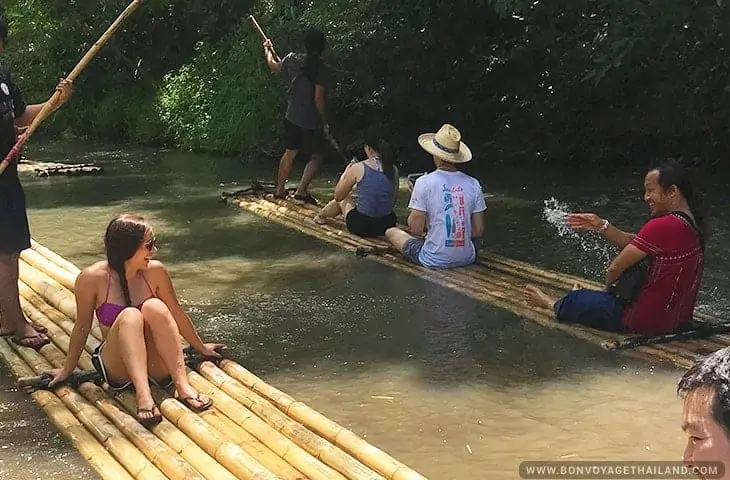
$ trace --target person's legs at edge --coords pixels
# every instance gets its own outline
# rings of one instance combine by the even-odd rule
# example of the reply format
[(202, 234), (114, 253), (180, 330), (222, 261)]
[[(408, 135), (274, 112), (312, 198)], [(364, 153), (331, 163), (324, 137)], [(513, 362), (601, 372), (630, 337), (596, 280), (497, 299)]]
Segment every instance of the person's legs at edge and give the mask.
[(313, 154), (311, 158), (307, 163), (305, 167), (299, 184), (295, 192), (295, 196), (304, 197), (309, 196), (308, 189), (310, 184), (314, 178), (322, 162), (322, 154)]
[[(546, 294), (540, 289), (533, 285), (527, 285), (526, 288), (527, 292), (526, 293), (529, 301), (536, 305), (553, 310), (557, 299), (552, 298)], [(577, 283), (573, 285), (572, 291), (576, 291), (582, 287)]]
[(277, 179), (276, 196), (282, 196), (285, 192), (285, 185), (291, 171), (292, 165), (295, 158), (297, 156), (298, 150), (291, 149), (287, 148), (281, 158), (278, 169)]
[(385, 235), (387, 239), (399, 252), (403, 253), (404, 245), (410, 240), (414, 238), (406, 232), (397, 227), (393, 227), (386, 230)]
[(20, 345), (37, 349), (50, 342), (47, 336), (36, 331), (26, 320), (20, 305), (18, 285), (19, 271), (19, 254), (0, 253), (0, 310), (2, 314), (2, 325), (0, 325), (0, 334), (9, 334), (14, 331), (14, 337)]

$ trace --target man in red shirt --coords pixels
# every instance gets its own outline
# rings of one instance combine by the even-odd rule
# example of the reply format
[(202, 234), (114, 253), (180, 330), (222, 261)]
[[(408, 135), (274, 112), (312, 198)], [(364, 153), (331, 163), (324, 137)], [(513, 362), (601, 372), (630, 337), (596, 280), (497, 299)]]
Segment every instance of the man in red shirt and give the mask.
[[(706, 234), (704, 215), (698, 203), (688, 171), (677, 162), (669, 162), (646, 173), (644, 198), (650, 209), (652, 217), (636, 234), (624, 232), (592, 213), (568, 214), (567, 223), (577, 230), (590, 230), (600, 232), (621, 250), (607, 268), (605, 282), (607, 289), (600, 291), (578, 288), (556, 301), (531, 284), (527, 286), (528, 299), (537, 305), (554, 309), (558, 322), (577, 323), (604, 330), (646, 334), (661, 334), (675, 332), (691, 324), (702, 275)], [(647, 260), (648, 266), (635, 298), (627, 298), (616, 294), (616, 286)]]

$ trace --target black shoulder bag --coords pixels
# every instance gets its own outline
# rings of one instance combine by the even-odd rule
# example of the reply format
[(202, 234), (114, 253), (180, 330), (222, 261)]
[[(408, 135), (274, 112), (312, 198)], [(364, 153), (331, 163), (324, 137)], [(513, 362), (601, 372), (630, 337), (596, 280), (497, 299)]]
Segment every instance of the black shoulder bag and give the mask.
[[(608, 286), (607, 290), (625, 306), (627, 306), (634, 302), (638, 296), (645, 281), (648, 270), (651, 263), (651, 257), (648, 256), (625, 270), (617, 280)], [(702, 236), (696, 225), (688, 215), (680, 211), (674, 211), (670, 213), (687, 221), (699, 236), (701, 245), (703, 245)]]

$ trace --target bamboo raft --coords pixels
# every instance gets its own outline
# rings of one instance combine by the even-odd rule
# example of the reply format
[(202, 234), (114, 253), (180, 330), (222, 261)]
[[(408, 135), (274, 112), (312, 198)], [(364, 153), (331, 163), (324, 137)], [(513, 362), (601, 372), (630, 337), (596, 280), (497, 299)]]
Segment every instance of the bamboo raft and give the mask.
[(35, 173), (38, 177), (65, 176), (96, 175), (103, 172), (103, 167), (88, 163), (80, 164), (70, 164), (51, 162), (23, 161), (19, 164), (18, 169), (19, 173)]
[[(190, 362), (188, 374), (192, 386), (214, 400), (214, 406), (204, 413), (194, 413), (166, 391), (153, 386), (153, 395), (164, 417), (162, 422), (148, 430), (136, 421), (135, 397), (133, 391), (113, 392), (102, 381), (94, 382), (90, 354), (102, 338), (96, 320), (79, 363), (83, 371), (76, 371), (68, 382), (51, 390), (42, 387), (28, 388), (30, 395), (103, 479), (233, 480), (306, 479), (339, 480), (427, 480), (423, 476), (313, 409), (271, 386), (231, 359), (212, 361), (202, 358)], [(32, 248), (21, 253), (19, 283), (22, 307), (29, 320), (47, 328), (52, 342), (38, 350), (19, 347), (6, 338), (0, 340), (0, 353), (22, 386), (32, 384), (39, 374), (63, 365), (76, 315), (73, 287), (79, 268), (33, 240)]]
[(705, 355), (730, 345), (730, 321), (695, 311), (696, 329), (683, 333), (650, 337), (607, 332), (579, 325), (556, 323), (552, 310), (529, 305), (525, 299), (524, 286), (528, 283), (534, 284), (556, 298), (565, 294), (577, 283), (584, 287), (602, 290), (604, 285), (575, 276), (538, 268), (530, 264), (510, 259), (488, 251), (481, 251), (476, 265), (446, 270), (430, 270), (407, 261), (398, 253), (392, 249), (384, 238), (365, 239), (349, 233), (341, 216), (329, 218), (326, 225), (315, 225), (313, 218), (320, 208), (297, 200), (273, 199), (273, 186), (254, 181), (251, 187), (235, 192), (222, 192), (221, 201), (358, 254), (367, 258), (409, 273), (459, 292), (474, 299), (492, 304), (545, 327), (561, 330), (577, 338), (632, 357), (688, 368)]

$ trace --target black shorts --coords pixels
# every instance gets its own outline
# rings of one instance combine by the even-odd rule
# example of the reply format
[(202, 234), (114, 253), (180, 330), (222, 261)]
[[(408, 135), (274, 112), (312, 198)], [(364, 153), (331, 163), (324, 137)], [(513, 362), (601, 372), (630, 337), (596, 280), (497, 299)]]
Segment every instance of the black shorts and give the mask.
[[(14, 254), (31, 247), (29, 223), (27, 217), (25, 194), (19, 182), (9, 182), (0, 186), (0, 230), (0, 253), (9, 254)], [(8, 174), (12, 174), (12, 172), (4, 172)]]
[(290, 150), (298, 150), (306, 155), (321, 154), (325, 152), (325, 145), (324, 132), (320, 129), (305, 129), (285, 119), (284, 121), (285, 135), (285, 149)]
[(395, 226), (397, 222), (397, 218), (394, 212), (382, 217), (372, 217), (360, 212), (354, 207), (347, 215), (345, 220), (348, 231), (361, 237), (377, 237), (384, 236), (387, 229)]

